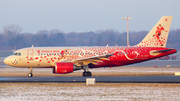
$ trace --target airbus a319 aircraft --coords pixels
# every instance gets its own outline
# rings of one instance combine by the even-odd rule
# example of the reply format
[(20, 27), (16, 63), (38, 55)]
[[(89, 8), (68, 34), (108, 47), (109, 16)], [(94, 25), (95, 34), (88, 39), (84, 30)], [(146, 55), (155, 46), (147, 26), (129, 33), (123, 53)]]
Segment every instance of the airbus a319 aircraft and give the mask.
[(4, 61), (5, 64), (16, 67), (26, 67), (30, 68), (30, 72), (27, 76), (31, 77), (33, 76), (32, 72), (33, 68), (53, 68), (53, 73), (58, 74), (62, 74), (71, 73), (74, 71), (83, 69), (84, 71), (82, 75), (85, 76), (90, 76), (93, 74), (88, 70), (91, 68), (107, 67), (111, 67), (127, 65), (141, 62), (153, 59), (171, 54), (176, 53), (176, 49), (169, 48), (165, 48), (166, 46), (169, 32), (172, 19), (172, 16), (163, 16), (158, 22), (146, 36), (140, 43), (134, 46), (130, 47), (121, 47), (117, 46), (109, 47), (97, 47), (99, 46), (91, 47), (35, 47), (23, 48), (16, 51), (11, 55), (5, 58)]

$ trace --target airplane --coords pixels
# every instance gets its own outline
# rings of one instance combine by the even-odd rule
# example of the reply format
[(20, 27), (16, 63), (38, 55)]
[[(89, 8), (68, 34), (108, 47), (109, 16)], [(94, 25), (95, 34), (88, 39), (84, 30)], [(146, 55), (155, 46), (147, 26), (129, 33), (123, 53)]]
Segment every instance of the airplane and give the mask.
[(10, 66), (19, 67), (23, 67), (30, 68), (30, 72), (27, 77), (33, 77), (33, 73), (32, 72), (33, 68), (52, 68), (54, 74), (64, 74), (71, 73), (74, 71), (83, 69), (84, 71), (81, 76), (92, 76), (92, 73), (88, 70), (94, 68), (107, 67), (111, 67), (127, 65), (141, 62), (150, 60), (171, 54), (176, 53), (176, 49), (170, 48), (166, 48), (167, 41), (169, 33), (171, 23), (172, 19), (172, 16), (163, 16), (155, 25), (151, 30), (140, 43), (134, 46), (123, 47), (119, 46), (107, 46), (103, 47), (99, 46), (89, 47), (33, 47), (23, 48), (16, 51), (11, 55), (5, 58), (4, 61), (5, 64)]

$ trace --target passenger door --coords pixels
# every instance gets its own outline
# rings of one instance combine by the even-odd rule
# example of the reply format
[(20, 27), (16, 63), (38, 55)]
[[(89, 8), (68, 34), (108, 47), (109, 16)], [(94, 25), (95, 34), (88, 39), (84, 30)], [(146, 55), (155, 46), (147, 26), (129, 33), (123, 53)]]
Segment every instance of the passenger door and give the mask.
[(28, 49), (27, 52), (28, 60), (33, 60), (33, 49)]

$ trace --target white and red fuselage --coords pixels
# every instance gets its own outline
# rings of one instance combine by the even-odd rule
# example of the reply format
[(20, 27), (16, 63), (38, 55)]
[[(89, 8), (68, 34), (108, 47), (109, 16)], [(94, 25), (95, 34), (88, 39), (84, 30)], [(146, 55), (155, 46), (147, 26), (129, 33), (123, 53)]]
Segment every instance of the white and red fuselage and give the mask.
[(120, 47), (116, 46), (114, 47), (35, 47), (25, 48), (18, 50), (12, 55), (6, 58), (5, 61), (6, 64), (17, 67), (42, 67), (47, 68), (45, 67), (50, 67), (54, 68), (55, 64), (55, 63), (62, 62), (68, 62), (73, 60), (90, 59), (97, 56), (112, 55), (106, 58), (108, 59), (100, 59), (99, 61), (95, 61), (96, 64), (93, 64), (89, 63), (89, 68), (105, 67), (109, 67), (126, 65), (136, 63), (153, 59), (171, 54), (176, 53), (175, 49), (159, 47)]

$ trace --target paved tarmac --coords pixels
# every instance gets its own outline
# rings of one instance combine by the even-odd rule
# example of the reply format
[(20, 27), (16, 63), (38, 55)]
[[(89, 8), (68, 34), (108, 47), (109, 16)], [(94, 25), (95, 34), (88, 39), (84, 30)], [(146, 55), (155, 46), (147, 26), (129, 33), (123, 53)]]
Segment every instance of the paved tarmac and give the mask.
[(147, 77), (0, 77), (0, 82), (58, 82), (71, 83), (86, 82), (86, 78), (95, 78), (96, 82), (101, 83), (180, 83), (180, 76), (157, 76), (149, 77), (145, 76)]

